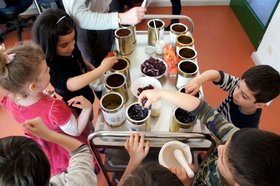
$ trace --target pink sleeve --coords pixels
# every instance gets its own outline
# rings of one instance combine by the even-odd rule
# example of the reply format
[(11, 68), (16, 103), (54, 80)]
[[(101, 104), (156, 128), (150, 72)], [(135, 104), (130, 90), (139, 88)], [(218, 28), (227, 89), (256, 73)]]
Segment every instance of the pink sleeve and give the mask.
[(61, 100), (55, 99), (53, 102), (53, 103), (50, 110), (49, 117), (56, 125), (61, 126), (65, 125), (71, 118), (71, 115), (73, 115), (69, 107)]

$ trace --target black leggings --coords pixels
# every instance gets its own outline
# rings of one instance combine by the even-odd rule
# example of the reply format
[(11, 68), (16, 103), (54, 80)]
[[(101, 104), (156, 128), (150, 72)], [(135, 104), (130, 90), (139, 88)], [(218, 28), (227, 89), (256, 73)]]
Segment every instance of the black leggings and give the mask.
[(180, 15), (181, 13), (181, 0), (170, 0), (172, 4), (172, 15)]
[[(98, 67), (106, 56), (109, 51), (111, 51), (114, 44), (114, 30), (88, 30), (80, 28), (78, 28), (78, 41), (77, 39), (78, 46), (81, 52), (83, 57), (87, 59), (94, 67)], [(110, 6), (110, 12), (120, 12), (121, 8), (119, 2), (115, 0), (112, 0), (112, 2)]]
[[(170, 0), (172, 5), (172, 15), (180, 15), (181, 13), (181, 0)], [(171, 24), (176, 23), (180, 22), (179, 21), (179, 19), (172, 19), (171, 22)]]

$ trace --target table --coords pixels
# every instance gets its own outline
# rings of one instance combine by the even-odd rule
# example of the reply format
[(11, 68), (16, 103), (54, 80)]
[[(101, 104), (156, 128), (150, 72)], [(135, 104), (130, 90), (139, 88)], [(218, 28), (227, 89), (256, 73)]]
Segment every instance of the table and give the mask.
[[(146, 159), (148, 161), (157, 161), (159, 151), (163, 144), (169, 141), (180, 141), (189, 145), (193, 153), (193, 157), (197, 157), (197, 154), (201, 151), (207, 151), (208, 155), (214, 150), (219, 143), (219, 140), (203, 125), (198, 121), (192, 132), (187, 133), (169, 132), (169, 126), (172, 122), (173, 112), (176, 106), (162, 100), (162, 105), (159, 116), (155, 118), (150, 117), (151, 131), (143, 131), (145, 138), (150, 144), (150, 151)], [(113, 184), (107, 172), (112, 172), (117, 173), (125, 170), (129, 157), (127, 153), (124, 149), (124, 144), (131, 132), (127, 131), (126, 125), (122, 125), (121, 127), (112, 129), (105, 124), (102, 112), (99, 112), (97, 119), (95, 131), (88, 138), (88, 142), (90, 146), (91, 150), (94, 154), (107, 181), (110, 186)], [(131, 83), (137, 78), (142, 76), (140, 66), (142, 62), (152, 56), (153, 57), (160, 58), (162, 57), (155, 54), (150, 55), (145, 52), (145, 48), (148, 46), (147, 42), (148, 40), (146, 31), (138, 31), (136, 35), (137, 42), (133, 53), (127, 57), (130, 61), (131, 64), (130, 69)], [(163, 89), (176, 90), (176, 78), (171, 79), (165, 76), (158, 80), (161, 82)], [(191, 19), (186, 16), (160, 15), (146, 15), (146, 19), (161, 18), (186, 18), (191, 24), (191, 32), (193, 29), (193, 24)], [(136, 97), (133, 96), (129, 88), (128, 92), (129, 98), (126, 104), (126, 108), (131, 103), (137, 101)], [(106, 153), (104, 163), (100, 155), (97, 148), (105, 148)], [(169, 32), (164, 32), (164, 41), (169, 44)], [(194, 167), (198, 167), (198, 163), (197, 158), (193, 158)], [(203, 93), (202, 88), (200, 91)]]
[[(151, 54), (147, 54), (144, 49), (148, 46), (147, 42), (148, 40), (146, 31), (137, 31), (136, 38), (137, 41), (133, 52), (131, 55), (125, 56), (129, 59), (131, 64), (130, 69), (131, 83), (136, 79), (143, 76), (141, 72), (140, 67), (141, 63), (145, 60), (151, 57), (151, 56), (157, 58), (162, 58), (162, 55)], [(173, 112), (175, 108), (175, 105), (162, 101), (162, 106), (160, 112), (161, 114), (157, 117), (151, 117), (150, 119), (151, 131), (169, 131), (169, 126), (172, 122)], [(159, 79), (160, 83), (161, 82), (163, 89), (172, 90), (177, 90), (175, 86), (176, 84), (176, 78), (170, 78), (166, 75)], [(101, 110), (97, 118), (95, 130), (97, 131), (108, 130), (112, 130), (108, 125), (105, 124), (103, 116)], [(198, 121), (194, 127), (193, 132), (208, 132), (208, 129)], [(126, 104), (126, 108), (130, 103), (137, 101), (137, 98), (133, 96), (131, 92), (129, 86), (128, 91), (129, 99)], [(120, 131), (127, 131), (126, 123), (120, 127), (113, 129), (113, 130)], [(169, 32), (164, 32), (164, 39), (165, 43), (169, 43)], [(104, 88), (104, 94), (106, 91)], [(202, 88), (201, 91), (202, 93)]]

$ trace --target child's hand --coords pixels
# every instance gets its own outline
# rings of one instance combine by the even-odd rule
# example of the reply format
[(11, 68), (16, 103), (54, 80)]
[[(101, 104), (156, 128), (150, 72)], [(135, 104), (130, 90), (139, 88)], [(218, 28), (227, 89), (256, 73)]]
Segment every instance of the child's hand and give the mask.
[(140, 142), (139, 141), (139, 133), (135, 133), (134, 136), (132, 132), (130, 135), (129, 141), (127, 138), (125, 145), (125, 148), (129, 154), (130, 158), (130, 164), (131, 164), (135, 167), (137, 167), (147, 155), (149, 150), (149, 143), (147, 142), (144, 147), (144, 135), (141, 135)]
[(50, 90), (46, 89), (42, 92), (45, 94), (56, 99), (57, 98), (55, 94), (55, 91), (54, 90)]
[(92, 105), (90, 101), (84, 97), (82, 96), (77, 96), (67, 101), (68, 105), (71, 106), (82, 109), (92, 109)]
[(25, 128), (28, 135), (32, 134), (31, 135), (33, 139), (33, 135), (34, 135), (38, 137), (43, 139), (48, 140), (51, 134), (52, 130), (51, 130), (45, 125), (40, 117), (38, 117), (33, 119), (27, 120), (23, 123), (23, 127)]
[(186, 84), (185, 89), (186, 93), (193, 95), (195, 95), (198, 91), (201, 85), (201, 83), (196, 79), (198, 78), (195, 78), (191, 80)]
[[(189, 178), (184, 168), (182, 167), (171, 167), (168, 169), (178, 177), (178, 178), (185, 186), (190, 185), (188, 184), (192, 182), (191, 178)], [(192, 166), (190, 163), (189, 167), (190, 166), (193, 171), (194, 169), (193, 164)]]
[[(144, 107), (147, 108), (153, 103), (159, 99), (160, 97), (159, 91), (155, 89), (148, 89), (150, 90), (146, 90), (141, 93), (138, 98), (138, 101), (139, 105)], [(142, 101), (145, 99), (147, 99), (147, 102), (146, 100), (145, 105), (142, 105)]]
[(108, 52), (106, 57), (111, 57), (116, 56), (116, 53), (112, 51), (111, 51), (109, 52)]
[(113, 57), (108, 57), (104, 58), (100, 66), (104, 72), (105, 72), (111, 69), (115, 63), (119, 62), (118, 61), (116, 56), (111, 56)]

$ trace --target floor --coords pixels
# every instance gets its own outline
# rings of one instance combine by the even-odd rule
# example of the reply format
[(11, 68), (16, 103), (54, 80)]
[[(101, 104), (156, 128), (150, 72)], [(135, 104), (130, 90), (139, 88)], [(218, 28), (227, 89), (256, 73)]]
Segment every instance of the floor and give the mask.
[[(254, 50), (254, 48), (246, 34), (230, 8), (227, 6), (213, 6), (205, 7), (201, 6), (199, 7), (183, 7), (182, 14), (186, 15), (192, 18), (195, 24), (194, 32), (195, 46), (198, 52), (198, 60), (200, 72), (210, 69), (220, 69), (236, 76), (241, 76), (242, 72), (254, 65), (251, 55)], [(271, 131), (280, 135), (280, 125), (278, 124), (280, 120), (279, 107), (280, 109), (280, 98), (278, 98), (267, 108), (263, 109), (260, 125), (260, 129)], [(22, 131), (20, 127), (4, 109), (0, 107), (0, 133), (0, 137), (12, 135), (22, 135)], [(207, 84), (203, 85), (203, 88), (205, 99), (211, 106), (216, 107), (227, 94), (210, 83)], [(167, 7), (161, 8), (152, 8), (153, 7), (147, 9), (149, 14), (171, 14), (171, 9)], [(12, 46), (17, 42), (16, 34), (11, 32), (5, 39), (6, 48)], [(26, 40), (31, 39), (30, 29), (25, 29), (22, 37)], [(99, 185), (105, 185), (105, 183), (101, 173), (99, 176)], [(146, 29), (146, 23), (144, 22), (136, 27), (138, 29)], [(98, 108), (98, 103), (96, 103), (94, 108)], [(165, 23), (169, 23), (167, 19)]]

